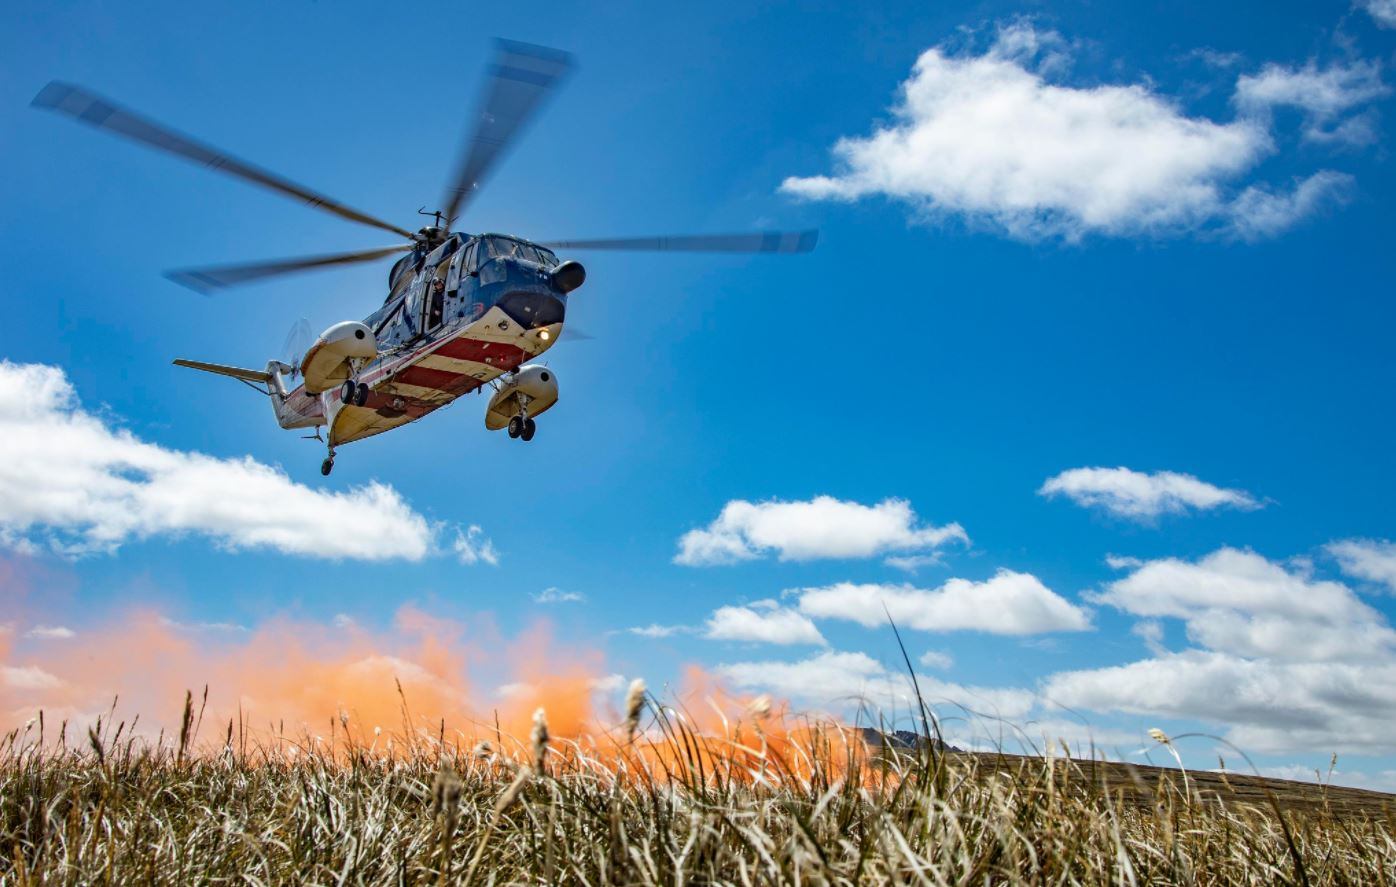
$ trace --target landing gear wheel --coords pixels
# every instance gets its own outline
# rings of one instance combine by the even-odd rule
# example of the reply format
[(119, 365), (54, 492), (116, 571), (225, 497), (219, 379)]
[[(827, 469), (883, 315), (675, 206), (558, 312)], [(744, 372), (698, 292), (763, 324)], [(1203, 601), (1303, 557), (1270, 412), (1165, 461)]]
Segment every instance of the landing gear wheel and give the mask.
[(519, 438), (523, 432), (523, 423), (520, 417), (516, 415), (509, 420), (508, 427), (508, 433), (510, 438), (515, 439)]
[(321, 472), (323, 476), (329, 476), (332, 470), (334, 463), (333, 456), (324, 458), (321, 467)]
[(356, 388), (353, 401), (356, 406), (362, 407), (365, 405), (369, 392), (368, 386), (363, 383), (359, 383)]
[(349, 380), (343, 383), (340, 390), (341, 400), (343, 404), (348, 405), (353, 404), (357, 393), (357, 387), (355, 381)]
[(526, 442), (532, 440), (536, 431), (536, 422), (531, 418), (525, 418), (520, 437)]

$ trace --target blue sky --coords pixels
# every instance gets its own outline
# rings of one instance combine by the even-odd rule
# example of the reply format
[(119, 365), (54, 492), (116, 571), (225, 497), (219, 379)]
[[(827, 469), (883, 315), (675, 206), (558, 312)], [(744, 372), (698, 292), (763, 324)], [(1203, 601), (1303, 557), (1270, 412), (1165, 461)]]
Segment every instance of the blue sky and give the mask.
[[(484, 8), (445, 4), (426, 28), (369, 4), (59, 5), (7, 10), (0, 34), (0, 253), (6, 310), (0, 347), (10, 428), (0, 529), (15, 604), (5, 647), (13, 711), (36, 702), (15, 675), (132, 607), (155, 607), (182, 625), (351, 620), (388, 631), (403, 603), (509, 637), (546, 618), (560, 644), (595, 651), (603, 674), (640, 675), (660, 687), (696, 662), (744, 692), (769, 691), (815, 708), (854, 685), (895, 687), (896, 648), (888, 630), (850, 615), (899, 607), (911, 651), (944, 696), (1061, 734), (1083, 719), (1110, 749), (1131, 755), (1149, 726), (1225, 734), (1278, 773), (1326, 767), (1337, 750), (1344, 780), (1396, 788), (1396, 761), (1375, 726), (1396, 716), (1393, 418), (1391, 88), (1396, 8), (1364, 5), (1066, 4), (805, 4)], [(579, 68), (461, 220), (461, 227), (549, 238), (819, 227), (819, 249), (801, 257), (581, 255), (590, 275), (568, 318), (595, 338), (551, 350), (563, 395), (528, 446), (483, 429), (484, 401), (470, 398), (405, 430), (342, 449), (333, 477), (319, 477), (320, 446), (277, 428), (267, 405), (235, 385), (170, 367), (175, 356), (260, 366), (301, 316), (315, 329), (369, 313), (381, 300), (386, 264), (305, 275), (202, 299), (162, 279), (164, 269), (379, 245), (378, 235), (27, 107), (49, 79), (67, 79), (404, 226), (440, 197), (495, 35), (569, 49)], [(73, 639), (27, 637), (37, 625), (69, 627)], [(1212, 743), (1188, 746), (1192, 764), (1214, 765)]]

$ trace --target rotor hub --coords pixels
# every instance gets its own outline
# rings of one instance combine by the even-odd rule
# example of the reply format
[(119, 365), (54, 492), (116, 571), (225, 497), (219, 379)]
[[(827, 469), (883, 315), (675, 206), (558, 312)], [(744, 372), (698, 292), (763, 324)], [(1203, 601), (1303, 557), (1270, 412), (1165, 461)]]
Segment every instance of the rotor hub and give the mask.
[(444, 242), (449, 233), (445, 227), (433, 225), (424, 227), (420, 229), (417, 235), (420, 240), (430, 246), (434, 247)]

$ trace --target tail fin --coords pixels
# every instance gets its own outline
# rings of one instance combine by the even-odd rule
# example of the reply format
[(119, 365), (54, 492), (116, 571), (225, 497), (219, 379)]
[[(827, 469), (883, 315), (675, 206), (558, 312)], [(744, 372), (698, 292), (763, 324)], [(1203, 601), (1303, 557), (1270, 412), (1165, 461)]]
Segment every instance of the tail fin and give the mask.
[(265, 371), (183, 359), (177, 359), (172, 362), (179, 366), (238, 379), (250, 384), (260, 384), (265, 394), (269, 396), (279, 425), (284, 428), (296, 428), (313, 427), (325, 423), (316, 399), (311, 399), (309, 405), (301, 403), (299, 407), (288, 403), (289, 395), (284, 374), (295, 372), (296, 368), (277, 360), (268, 361)]
[(206, 372), (240, 379), (251, 382), (268, 383), (272, 380), (272, 374), (268, 371), (248, 369), (224, 365), (183, 359), (175, 359), (172, 364)]

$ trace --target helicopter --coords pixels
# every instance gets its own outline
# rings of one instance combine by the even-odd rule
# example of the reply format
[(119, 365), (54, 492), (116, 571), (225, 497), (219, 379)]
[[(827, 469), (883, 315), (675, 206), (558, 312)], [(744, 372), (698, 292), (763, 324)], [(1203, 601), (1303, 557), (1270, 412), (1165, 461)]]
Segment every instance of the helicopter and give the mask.
[(333, 323), (297, 358), (269, 360), (262, 370), (181, 358), (174, 365), (237, 379), (268, 397), (282, 429), (314, 429), (310, 437), (327, 444), (321, 474), (331, 474), (337, 447), (410, 424), (470, 393), (493, 388), (485, 413), (485, 427), (527, 442), (536, 434), (536, 418), (559, 401), (556, 371), (535, 361), (562, 336), (568, 298), (587, 280), (584, 266), (556, 251), (614, 250), (800, 254), (815, 248), (818, 231), (532, 241), (509, 234), (455, 232), (452, 227), (488, 175), (574, 65), (570, 53), (531, 44), (498, 39), (470, 136), (462, 149), (439, 210), (418, 210), (433, 220), (415, 232), (383, 220), (152, 121), (82, 87), (58, 81), (47, 83), (31, 104), (288, 196), (341, 218), (397, 234), (404, 242), (357, 251), (167, 272), (171, 281), (205, 294), (286, 274), (379, 260), (402, 253), (388, 271), (386, 299), (368, 318)]

